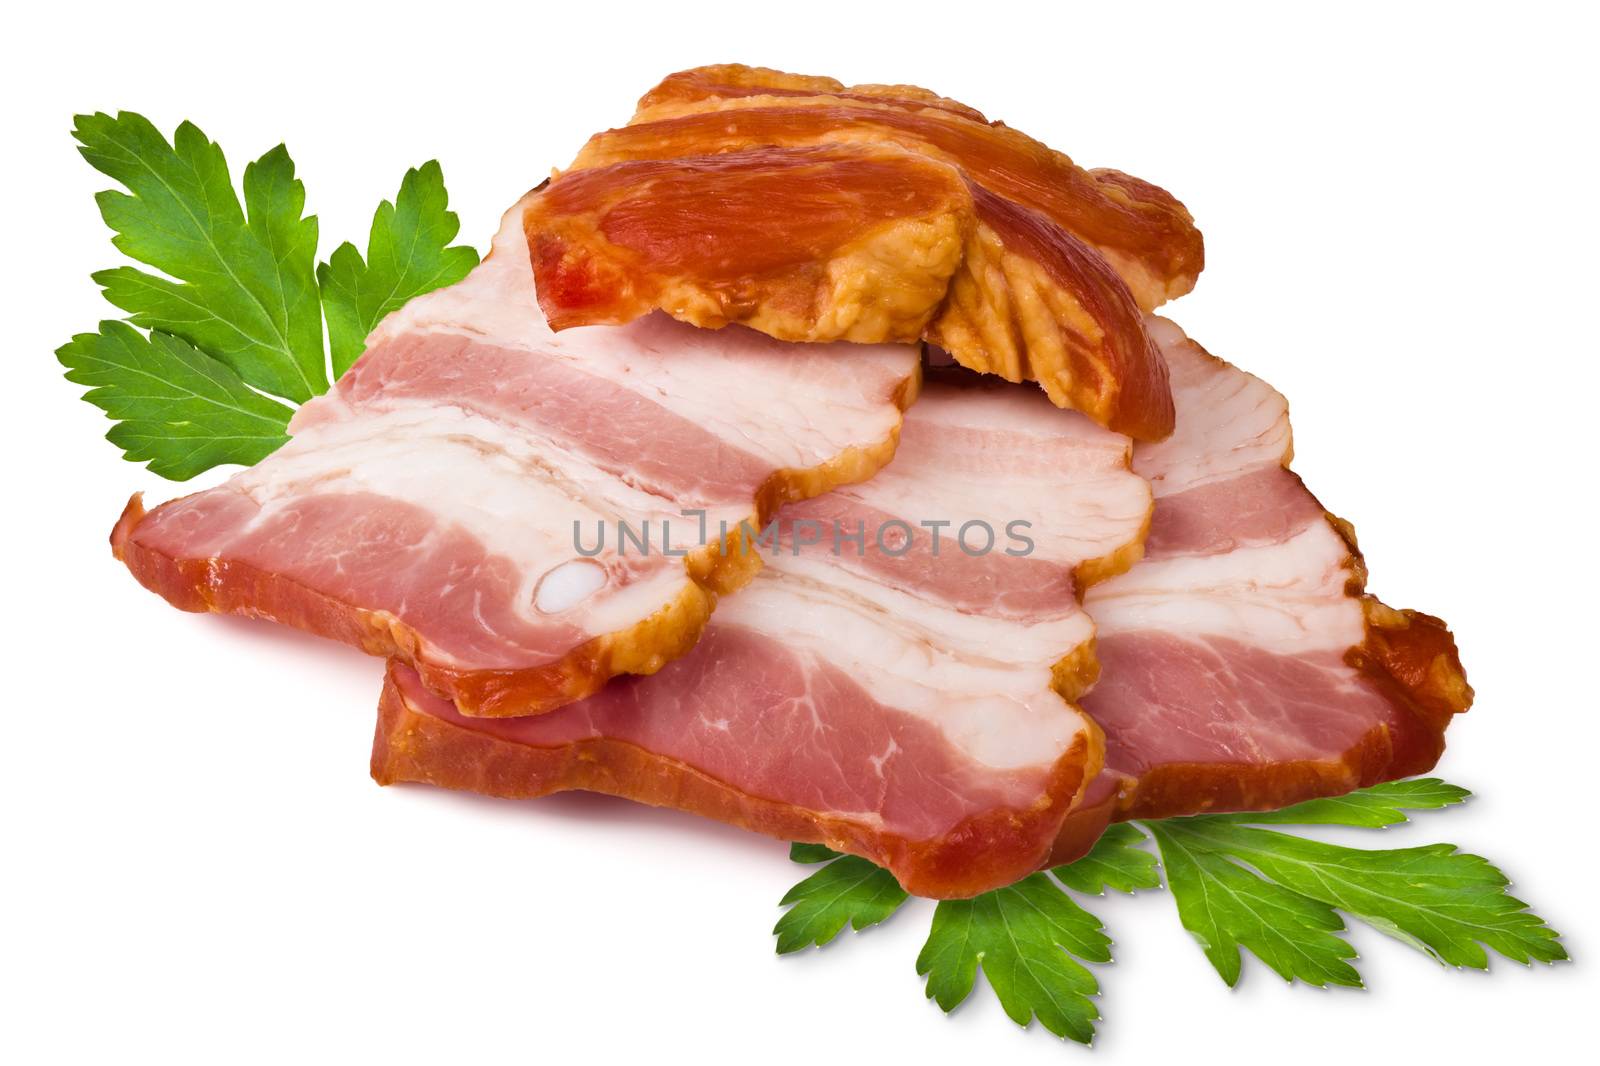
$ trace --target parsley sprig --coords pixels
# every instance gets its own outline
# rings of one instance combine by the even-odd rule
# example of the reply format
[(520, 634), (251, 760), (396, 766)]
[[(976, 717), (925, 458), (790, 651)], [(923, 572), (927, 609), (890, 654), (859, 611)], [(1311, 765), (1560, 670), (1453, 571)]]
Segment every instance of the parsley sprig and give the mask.
[[(1055, 1035), (1089, 1043), (1098, 1019), (1098, 983), (1089, 965), (1112, 962), (1112, 942), (1078, 897), (1160, 888), (1163, 873), (1183, 924), (1227, 985), (1238, 983), (1244, 949), (1288, 981), (1361, 987), (1354, 948), (1342, 936), (1348, 914), (1446, 964), (1485, 969), (1489, 950), (1522, 963), (1565, 960), (1558, 934), (1508, 891), (1508, 879), (1486, 860), (1446, 844), (1383, 850), (1351, 848), (1260, 827), (1329, 825), (1380, 828), (1408, 821), (1408, 812), (1443, 808), (1464, 802), (1468, 791), (1428, 777), (1384, 784), (1337, 798), (1314, 800), (1274, 812), (1212, 815), (1113, 826), (1084, 858), (973, 899), (939, 902), (915, 969), (926, 978), (926, 994), (948, 1012), (968, 998), (980, 966), (1009, 1017), (1024, 1027), (1034, 1018)], [(846, 926), (859, 930), (886, 921), (909, 899), (887, 872), (855, 856), (842, 856), (817, 845), (792, 845), (795, 862), (827, 863), (783, 897), (788, 910), (775, 928), (780, 954), (826, 943)]]
[[(69, 380), (92, 388), (84, 397), (116, 422), (107, 436), (131, 461), (146, 462), (157, 475), (182, 481), (221, 463), (254, 464), (285, 441), (291, 407), (321, 393), (359, 356), (364, 338), (384, 315), (424, 292), (456, 282), (477, 263), (477, 252), (451, 243), (459, 229), (436, 161), (407, 172), (394, 202), (382, 201), (373, 217), (366, 258), (347, 242), (318, 266), (318, 220), (304, 213), (307, 193), (283, 144), (244, 167), (242, 203), (221, 148), (191, 122), (179, 124), (170, 143), (149, 120), (135, 113), (78, 115), (74, 132), (85, 160), (126, 189), (101, 192), (96, 199), (118, 250), (154, 271), (125, 264), (93, 274), (108, 301), (127, 315), (126, 321), (102, 321), (97, 332), (79, 334), (56, 352)], [(331, 350), (324, 346), (324, 316)]]

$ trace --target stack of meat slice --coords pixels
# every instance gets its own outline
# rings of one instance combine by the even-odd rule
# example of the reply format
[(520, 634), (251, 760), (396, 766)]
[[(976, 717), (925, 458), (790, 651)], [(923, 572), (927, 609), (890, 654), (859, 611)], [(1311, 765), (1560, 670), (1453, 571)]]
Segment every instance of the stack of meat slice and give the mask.
[[(1172, 425), (1150, 409), (1174, 410), (1177, 433), (1136, 449), (1135, 469), (1156, 487), (1147, 562), (1089, 592), (1102, 680), (1082, 704), (1105, 735), (1104, 766), (1058, 826), (1055, 860), (1081, 853), (1109, 819), (1279, 805), (1425, 769), (1440, 753), (1444, 725), (1470, 698), (1446, 630), (1434, 618), (1391, 611), (1369, 598), (1350, 536), (1288, 471), (1287, 405), (1266, 384), (1204, 354), (1169, 323), (1135, 314), (1190, 287), (1200, 262), (1198, 235), (1171, 197), (1124, 176), (1095, 175), (961, 105), (908, 87), (866, 87), (725, 66), (675, 75), (645, 97), (632, 125), (596, 137), (525, 215), (542, 304), (556, 325), (626, 321), (656, 308), (703, 326), (741, 320), (786, 339), (935, 340), (967, 366), (1041, 380), (1051, 398), (1141, 437), (1159, 437)], [(513, 796), (581, 786), (668, 803), (798, 839), (821, 840), (883, 862), (914, 892), (967, 895), (1037, 865), (1040, 822), (1055, 820), (1055, 801), (1034, 819), (1002, 801), (980, 831), (944, 812), (957, 794), (984, 804), (994, 772), (951, 776), (934, 735), (912, 748), (870, 727), (883, 711), (833, 683), (796, 690), (794, 677), (869, 679), (905, 658), (896, 634), (941, 598), (974, 615), (1026, 604), (1019, 631), (1051, 632), (1052, 606), (1071, 593), (1020, 560), (935, 561), (923, 545), (880, 578), (924, 603), (862, 599), (871, 627), (810, 615), (780, 593), (797, 561), (781, 558), (720, 619), (706, 645), (658, 678), (635, 681), (538, 723), (470, 723), (401, 669), (391, 670), (373, 762), (379, 781), (420, 780)], [(1088, 468), (1063, 461), (1039, 487), (1014, 448), (994, 446), (1022, 420), (979, 407), (971, 390), (927, 398), (908, 418), (907, 439), (920, 442), (866, 486), (797, 507), (794, 515), (823, 515), (835, 531), (886, 490), (900, 505), (868, 515), (926, 515), (948, 510), (955, 459), (985, 499), (980, 514), (1020, 513), (1041, 489), (1070, 507), (1058, 534), (1098, 509)], [(906, 795), (885, 774), (885, 750), (944, 784), (945, 804), (922, 799), (921, 839), (903, 833)], [(1074, 697), (1093, 673), (1083, 640), (1071, 643), (1073, 672), (1057, 690)], [(1102, 353), (1158, 352), (1152, 360), (1108, 359), (1083, 375), (1085, 337), (1099, 337)], [(943, 414), (958, 405), (990, 439), (977, 446), (950, 431)], [(707, 669), (736, 663), (752, 677), (784, 676), (790, 684), (730, 685)], [(1001, 345), (963, 325), (1010, 310)], [(936, 673), (941, 703), (963, 706), (966, 682)], [(1023, 284), (1067, 259), (1082, 265), (1053, 287)], [(986, 736), (1025, 736), (997, 709), (984, 715)], [(1025, 840), (1027, 848), (1004, 847), (992, 833), (1003, 817)], [(724, 625), (739, 629), (748, 661), (720, 644)], [(805, 670), (784, 670), (795, 647), (819, 652)], [(1078, 565), (1078, 577), (1108, 577), (1122, 567)], [(965, 642), (995, 653), (1022, 637)], [(1083, 317), (1084, 307), (1119, 308), (1114, 318)], [(1039, 768), (1059, 747), (1035, 739)], [(1075, 342), (1051, 346), (1037, 323)]]
[[(1290, 431), (1284, 399), (1262, 381), (1204, 353), (1169, 322), (1151, 320), (1173, 370), (1179, 429), (1166, 443), (1133, 447), (1133, 466), (1155, 489), (1146, 560), (1089, 588), (1080, 620), (1085, 636), (1097, 626), (1098, 681), (1079, 706), (1104, 736), (1103, 768), (1064, 819), (1053, 819), (1051, 862), (1071, 861), (1088, 849), (1111, 818), (1162, 817), (1226, 809), (1269, 809), (1427, 770), (1442, 752), (1444, 727), (1472, 698), (1448, 633), (1436, 618), (1387, 608), (1363, 593), (1365, 574), (1346, 525), (1332, 518), (1287, 468)], [(959, 876), (927, 880), (890, 848), (853, 830), (865, 813), (888, 820), (897, 800), (866, 765), (883, 753), (882, 739), (848, 699), (820, 714), (816, 706), (837, 691), (827, 686), (796, 702), (784, 688), (739, 691), (733, 705), (760, 719), (753, 734), (702, 728), (730, 714), (724, 688), (680, 672), (720, 653), (703, 648), (661, 674), (541, 719), (510, 724), (465, 720), (401, 669), (392, 669), (382, 705), (372, 771), (380, 783), (409, 779), (515, 797), (578, 787), (623, 794), (862, 854), (889, 867), (909, 890), (925, 895), (966, 895), (1015, 880), (1017, 866), (998, 864), (996, 843), (958, 826)], [(1061, 509), (1038, 528), (1072, 529), (1111, 504), (1113, 483), (1081, 457), (1045, 452), (1044, 478), (1014, 447), (966, 448), (962, 439), (961, 484), (983, 487), (994, 513), (1025, 512), (1043, 497)], [(1049, 581), (1034, 558), (989, 558), (986, 575), (954, 555), (936, 563), (924, 550), (915, 573), (925, 589), (968, 599), (967, 609), (1020, 611), (1011, 639), (1045, 622), (1070, 594), (1070, 583)], [(949, 491), (948, 455), (909, 446), (926, 435), (926, 398), (908, 416), (902, 453), (876, 480), (796, 509), (829, 511), (830, 500), (870, 498), (888, 481), (896, 497), (939, 512)], [(807, 629), (758, 582), (723, 607), (719, 624), (737, 607), (741, 624), (781, 647)], [(876, 636), (839, 660), (858, 673), (875, 661), (898, 662), (903, 648)], [(845, 786), (844, 799), (816, 788), (818, 767), (850, 768), (875, 805), (862, 812), (862, 794)], [(685, 768), (742, 792), (747, 805), (725, 805), (679, 783)], [(943, 789), (955, 787), (928, 746), (896, 752)], [(1005, 439), (1017, 420), (970, 409), (986, 433)], [(927, 674), (951, 708), (966, 687), (958, 676)], [(792, 775), (749, 777), (740, 771), (770, 758), (795, 767)], [(979, 728), (993, 737), (1027, 737), (1000, 717), (986, 715)], [(1005, 667), (1011, 646), (1001, 632), (981, 649)], [(617, 728), (647, 755), (596, 742)], [(1079, 642), (1069, 687), (1093, 675)], [(773, 804), (805, 810), (805, 817), (763, 817)], [(680, 759), (677, 775), (638, 771)], [(912, 612), (883, 626), (926, 616), (928, 606), (906, 604)], [(816, 756), (800, 765), (785, 762), (795, 750)], [(703, 725), (691, 741), (678, 725)], [(792, 565), (774, 557), (768, 572)]]
[[(968, 897), (1082, 853), (1113, 819), (1274, 807), (1428, 769), (1471, 694), (1444, 623), (1370, 598), (1350, 526), (1329, 516), (1290, 470), (1287, 404), (1265, 383), (1210, 356), (1151, 310), (1192, 287), (1204, 254), (1188, 211), (1162, 190), (1116, 171), (1092, 171), (966, 106), (910, 86), (867, 86), (728, 65), (674, 74), (646, 95), (630, 125), (594, 137), (571, 168), (512, 208), (485, 264), (460, 285), (414, 302), (382, 325), (334, 393), (302, 408), (285, 449), (219, 488), (145, 512), (133, 501), (112, 540), (137, 577), (180, 607), (263, 615), (390, 655), (372, 758), (373, 776), (524, 798), (569, 789), (599, 790), (869, 857), (923, 896)], [(652, 523), (654, 551), (627, 554), (615, 534)], [(960, 365), (930, 369), (920, 399), (919, 339)], [(596, 555), (581, 546), (603, 528), (614, 536)]]
[(615, 682), (594, 697), (544, 716), (513, 721), (465, 718), (403, 666), (391, 667), (372, 762), (379, 782), (420, 781), (513, 797), (580, 787), (678, 807), (791, 839), (827, 842), (886, 865), (910, 889), (928, 896), (968, 895), (1009, 883), (1035, 869), (1050, 852), (1062, 820), (1103, 763), (1100, 733), (1071, 703), (1094, 681), (1093, 624), (1077, 602), (1081, 577), (1120, 570), (1134, 558), (1152, 508), (1149, 484), (1129, 470), (1129, 440), (1052, 406), (1037, 391), (935, 379), (908, 414), (896, 460), (872, 481), (788, 508), (765, 568), (745, 590), (725, 600), (697, 649), (652, 677)]

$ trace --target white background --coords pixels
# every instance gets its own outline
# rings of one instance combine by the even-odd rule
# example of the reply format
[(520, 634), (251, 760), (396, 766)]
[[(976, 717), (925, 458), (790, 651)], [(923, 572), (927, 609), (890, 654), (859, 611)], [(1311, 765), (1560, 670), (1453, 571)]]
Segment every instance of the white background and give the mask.
[[(1515, 15), (1354, 5), (1273, 5), (1228, 15), (1204, 5), (819, 4), (561, 5), (562, 15), (510, 4), (494, 14), (460, 1), (430, 5), (195, 5), (47, 5), (8, 25), (4, 202), (6, 659), (10, 668), (0, 796), (0, 1057), (10, 1062), (432, 1061), (1005, 1062), (1128, 1062), (1234, 1054), (1238, 1061), (1491, 1061), (1588, 1043), (1595, 1000), (1595, 572), (1597, 173), (1594, 8), (1515, 5)], [(177, 493), (100, 440), (107, 423), (62, 380), (52, 350), (109, 313), (87, 275), (117, 261), (90, 197), (109, 183), (76, 157), (68, 132), (74, 110), (140, 109), (166, 130), (188, 117), (225, 145), (235, 169), (280, 140), (288, 142), (322, 223), (323, 251), (357, 237), (408, 165), (439, 157), (468, 240), (484, 248), (500, 211), (669, 71), (715, 60), (931, 86), (1045, 139), (1086, 165), (1113, 165), (1162, 184), (1188, 203), (1206, 233), (1208, 264), (1197, 291), (1169, 312), (1214, 352), (1266, 377), (1292, 398), (1300, 471), (1329, 508), (1356, 521), (1381, 596), (1444, 616), (1455, 628), (1479, 702), (1454, 728), (1441, 772), (1480, 793), (1468, 808), (1389, 833), (1387, 843), (1451, 840), (1492, 857), (1567, 938), (1578, 964), (1531, 970), (1499, 961), (1490, 976), (1449, 971), (1364, 927), (1354, 933), (1370, 992), (1290, 989), (1253, 961), (1236, 993), (1221, 986), (1161, 895), (1103, 903), (1120, 961), (1103, 971), (1105, 1025), (1093, 1052), (1013, 1027), (984, 987), (950, 1020), (925, 1001), (913, 964), (931, 909), (910, 907), (884, 928), (782, 961), (771, 950), (777, 898), (801, 875), (779, 843), (681, 816), (583, 796), (516, 804), (371, 783), (365, 770), (381, 663), (262, 625), (177, 613), (137, 586), (110, 557), (105, 536), (129, 492)]]

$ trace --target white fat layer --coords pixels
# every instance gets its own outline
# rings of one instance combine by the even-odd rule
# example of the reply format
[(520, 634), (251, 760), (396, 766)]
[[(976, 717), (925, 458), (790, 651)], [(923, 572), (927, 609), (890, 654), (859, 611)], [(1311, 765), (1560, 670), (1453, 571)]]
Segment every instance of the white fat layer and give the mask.
[[(1018, 388), (965, 388), (932, 382), (907, 416), (899, 449), (892, 463), (869, 482), (843, 490), (845, 494), (909, 522), (950, 521), (946, 535), (953, 538), (964, 523), (978, 520), (993, 530), (1001, 549), (1011, 543), (1007, 533), (1012, 524), (1034, 542), (1033, 557), (1070, 566), (1115, 554), (1138, 537), (1152, 505), (1149, 483), (1129, 470), (1130, 439), (1101, 429), (1080, 414), (1055, 408), (1039, 390)], [(973, 532), (974, 542), (983, 544), (981, 531)]]
[[(306, 428), (268, 461), (237, 476), (230, 485), (252, 497), (262, 509), (255, 522), (264, 521), (279, 509), (316, 494), (369, 493), (421, 507), (473, 535), (491, 552), (512, 560), (522, 574), (516, 609), (537, 622), (534, 590), (546, 573), (581, 556), (574, 541), (592, 550), (599, 527), (606, 529), (607, 551), (588, 568), (601, 571), (600, 563), (615, 565), (617, 524), (625, 519), (636, 531), (649, 519), (652, 552), (660, 553), (664, 528), (675, 551), (698, 546), (698, 527), (677, 514), (674, 504), (633, 488), (552, 442), (452, 407), (410, 404), (356, 419), (321, 422)], [(564, 619), (593, 632), (611, 632), (636, 623), (679, 594), (689, 579), (682, 566), (668, 566), (645, 577), (610, 572), (605, 596), (596, 589)], [(747, 516), (731, 508), (707, 516), (734, 524)]]
[(843, 671), (878, 702), (932, 723), (956, 748), (978, 762), (999, 770), (1049, 766), (1086, 730), (1083, 718), (1051, 689), (1051, 668), (1057, 659), (1093, 637), (1094, 626), (1082, 611), (1069, 611), (1032, 625), (959, 612), (916, 595), (895, 590), (828, 561), (827, 555), (775, 556), (747, 589), (719, 604), (718, 622), (756, 630), (787, 648)]
[(1092, 588), (1084, 604), (1104, 636), (1131, 631), (1157, 631), (1177, 637), (1200, 636), (1231, 638), (1265, 650), (1289, 655), (1344, 650), (1361, 643), (1365, 633), (1360, 601), (1345, 594), (1347, 546), (1328, 523), (1316, 522), (1285, 542), (1237, 549), (1221, 555), (1173, 558), (1142, 562), (1127, 573)]
[(1179, 410), (1175, 432), (1163, 442), (1139, 445), (1134, 454), (1134, 470), (1151, 480), (1157, 499), (1214, 482), (1232, 479), (1254, 468), (1281, 465), (1291, 453), (1292, 439), (1286, 399), (1266, 382), (1205, 354), (1173, 322), (1154, 316), (1146, 317), (1147, 327), (1168, 360), (1173, 392)]
[(828, 461), (849, 447), (876, 444), (890, 435), (900, 415), (887, 401), (892, 390), (914, 373), (919, 351), (910, 345), (787, 344), (739, 327), (703, 331), (656, 314), (623, 327), (580, 327), (553, 333), (537, 306), (529, 251), (521, 223), (526, 197), (505, 214), (490, 255), (460, 284), (417, 298), (381, 322), (368, 344), (405, 333), (437, 332), (471, 336), (504, 347), (537, 350), (619, 384), (700, 425), (730, 443), (779, 467), (809, 468)]
[[(1143, 562), (1128, 572), (1091, 589), (1084, 602), (1103, 635), (1134, 631), (1153, 631), (1178, 636), (1229, 638), (1285, 656), (1345, 650), (1364, 640), (1364, 617), (1360, 601), (1346, 594), (1348, 546), (1328, 523), (1318, 521), (1282, 543), (1236, 548), (1223, 554), (1175, 557)], [(1168, 360), (1178, 417), (1176, 432), (1164, 442), (1139, 445), (1134, 451), (1134, 469), (1152, 479), (1157, 500), (1200, 485), (1227, 481), (1265, 467), (1280, 467), (1291, 453), (1291, 433), (1286, 400), (1265, 382), (1208, 355), (1167, 319), (1148, 317), (1145, 322)]]

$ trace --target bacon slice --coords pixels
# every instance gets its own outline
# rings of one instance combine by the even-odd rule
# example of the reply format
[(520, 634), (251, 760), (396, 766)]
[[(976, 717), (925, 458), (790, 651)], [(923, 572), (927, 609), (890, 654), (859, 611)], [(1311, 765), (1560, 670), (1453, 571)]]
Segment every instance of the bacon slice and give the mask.
[[(902, 416), (920, 382), (917, 352), (903, 346), (816, 346), (796, 350), (749, 330), (700, 331), (655, 315), (622, 329), (596, 328), (552, 334), (535, 305), (521, 217), (526, 199), (508, 213), (489, 258), (462, 283), (411, 302), (375, 330), (367, 351), (329, 394), (307, 403), (295, 416), (289, 445), (221, 486), (145, 511), (136, 496), (113, 532), (113, 549), (140, 581), (181, 609), (262, 616), (407, 661), (469, 715), (536, 714), (589, 694), (618, 673), (649, 673), (693, 646), (720, 592), (748, 580), (755, 558), (703, 543), (684, 509), (703, 509), (710, 523), (763, 522), (783, 504), (870, 476), (892, 455)], [(650, 554), (618, 544), (618, 522), (654, 531)], [(605, 550), (591, 555), (602, 526), (608, 531)]]
[[(581, 788), (687, 810), (783, 838), (823, 842), (882, 863), (912, 892), (939, 897), (968, 896), (1008, 883), (1036, 868), (1049, 852), (1063, 818), (1100, 765), (1099, 733), (1071, 702), (1094, 677), (1093, 626), (1074, 594), (1081, 579), (1131, 564), (1149, 514), (1149, 487), (1128, 470), (1129, 442), (1051, 406), (1032, 391), (933, 380), (907, 418), (897, 459), (872, 481), (785, 509), (785, 537), (751, 585), (722, 604), (698, 647), (651, 678), (619, 679), (591, 698), (540, 718), (470, 720), (427, 690), (404, 664), (392, 663), (382, 701), (371, 770), (378, 782), (415, 781), (515, 798)], [(970, 555), (960, 547), (962, 525), (981, 520), (997, 535), (993, 551)], [(1033, 538), (1032, 554), (1007, 555), (1008, 531)], [(979, 527), (968, 525), (964, 543), (974, 553), (986, 545)], [(946, 520), (937, 556), (930, 523)], [(860, 535), (865, 551), (834, 538)]]
[(741, 322), (790, 341), (930, 339), (968, 367), (1014, 381), (1037, 380), (1057, 405), (1082, 410), (1101, 424), (1140, 439), (1160, 439), (1173, 428), (1170, 393), (1159, 354), (1145, 333), (1140, 310), (1191, 288), (1202, 259), (1199, 235), (1182, 206), (1161, 190), (1116, 173), (1090, 173), (1012, 129), (988, 124), (975, 112), (912, 87), (840, 87), (831, 81), (725, 66), (675, 75), (645, 98), (635, 124), (593, 137), (570, 170), (555, 180), (526, 217), (542, 305), (554, 326), (623, 322), (657, 308), (702, 327)]
[(1134, 467), (1153, 484), (1156, 501), (1144, 562), (1090, 591), (1084, 603), (1098, 625), (1102, 679), (1082, 705), (1106, 733), (1106, 769), (1064, 827), (1055, 858), (1064, 862), (1082, 853), (1110, 819), (1158, 818), (1220, 810), (1266, 810), (1424, 772), (1436, 764), (1450, 717), (1467, 709), (1473, 697), (1445, 623), (1424, 613), (1392, 610), (1365, 592), (1366, 570), (1349, 524), (1330, 516), (1288, 466), (1292, 445), (1286, 400), (1266, 383), (1209, 355), (1168, 321), (1154, 320), (1153, 328), (1171, 367), (1179, 415), (1177, 432), (1167, 442), (1135, 448)]

